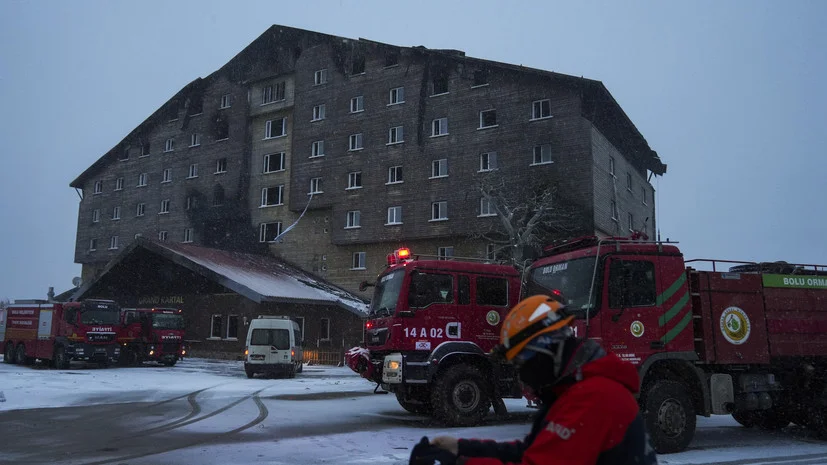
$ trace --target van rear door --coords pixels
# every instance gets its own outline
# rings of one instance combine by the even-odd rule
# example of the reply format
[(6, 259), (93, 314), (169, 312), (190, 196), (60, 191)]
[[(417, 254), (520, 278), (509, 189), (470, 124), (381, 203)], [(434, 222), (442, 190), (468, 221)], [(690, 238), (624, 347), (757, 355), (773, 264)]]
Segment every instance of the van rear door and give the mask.
[(249, 344), (249, 363), (264, 364), (284, 364), (291, 363), (290, 356), (291, 347), (290, 340), (290, 331), (286, 328), (253, 328)]

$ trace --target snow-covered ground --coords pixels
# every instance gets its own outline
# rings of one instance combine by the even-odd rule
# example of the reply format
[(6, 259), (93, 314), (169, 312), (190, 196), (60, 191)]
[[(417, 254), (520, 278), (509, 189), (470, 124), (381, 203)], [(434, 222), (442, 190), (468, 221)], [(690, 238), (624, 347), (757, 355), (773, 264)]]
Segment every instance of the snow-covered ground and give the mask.
[[(521, 438), (528, 430), (531, 413), (522, 400), (506, 401), (510, 412), (508, 420), (473, 428), (445, 428), (401, 409), (392, 395), (373, 395), (374, 386), (345, 368), (308, 366), (294, 379), (246, 379), (241, 362), (188, 359), (171, 368), (152, 366), (102, 369), (77, 366), (65, 371), (0, 364), (0, 438), (0, 463), (40, 463), (219, 464), (407, 464), (411, 446), (423, 436), (449, 435), (507, 440)], [(827, 464), (827, 443), (794, 426), (776, 434), (742, 428), (728, 417), (699, 418), (697, 436), (688, 451), (659, 457), (660, 463), (669, 465), (721, 463), (740, 464)], [(61, 436), (66, 430), (62, 422), (109, 422), (92, 436)]]

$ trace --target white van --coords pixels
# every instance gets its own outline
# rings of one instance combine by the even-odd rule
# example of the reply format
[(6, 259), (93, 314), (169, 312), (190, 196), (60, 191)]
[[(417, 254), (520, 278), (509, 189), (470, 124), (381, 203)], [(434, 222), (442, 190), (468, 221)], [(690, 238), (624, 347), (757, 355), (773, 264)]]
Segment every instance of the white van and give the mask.
[(244, 368), (248, 378), (253, 378), (256, 373), (275, 375), (285, 375), (290, 378), (294, 377), (297, 372), (302, 372), (302, 365), (303, 361), (301, 331), (298, 323), (285, 316), (261, 316), (250, 321), (247, 337)]

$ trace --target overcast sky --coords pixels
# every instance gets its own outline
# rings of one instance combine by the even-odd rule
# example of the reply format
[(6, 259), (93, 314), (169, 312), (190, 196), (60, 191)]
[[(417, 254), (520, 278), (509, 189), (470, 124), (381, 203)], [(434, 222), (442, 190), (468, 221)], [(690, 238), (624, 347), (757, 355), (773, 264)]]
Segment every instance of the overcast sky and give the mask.
[(0, 116), (0, 196), (0, 298), (44, 298), (49, 285), (59, 293), (71, 287), (72, 277), (80, 275), (80, 265), (73, 264), (79, 196), (68, 184), (188, 82), (214, 72), (273, 24), (406, 46), (460, 49), (470, 56), (540, 68), (602, 81), (669, 168), (665, 176), (652, 180), (657, 192), (657, 222), (663, 238), (680, 241), (686, 257), (827, 263), (827, 119), (827, 2), (694, 1), (690, 2), (576, 2), (428, 1), (396, 2), (374, 1), (188, 1), (76, 2), (4, 0), (0, 2), (0, 99), (5, 109)]

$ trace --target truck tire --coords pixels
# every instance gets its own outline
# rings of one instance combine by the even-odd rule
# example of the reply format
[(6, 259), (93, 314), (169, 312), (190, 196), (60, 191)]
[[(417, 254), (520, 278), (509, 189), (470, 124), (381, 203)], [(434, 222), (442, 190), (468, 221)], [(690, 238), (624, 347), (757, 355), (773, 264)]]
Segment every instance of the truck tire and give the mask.
[(303, 371), (303, 363), (299, 361), (296, 372), (298, 373), (302, 373)]
[(411, 413), (428, 415), (433, 411), (427, 395), (423, 396), (416, 396), (406, 395), (399, 391), (395, 393), (398, 402), (402, 408)]
[(250, 379), (254, 378), (255, 373), (252, 369), (246, 368), (245, 369), (245, 373), (248, 379)]
[(686, 388), (679, 382), (668, 380), (660, 380), (649, 386), (643, 394), (642, 403), (644, 420), (657, 454), (665, 454), (683, 451), (693, 439), (696, 425), (696, 414), (692, 400)]
[(13, 345), (11, 342), (7, 342), (4, 348), (4, 362), (8, 364), (16, 364), (14, 349), (13, 351)]
[(451, 426), (473, 426), (479, 424), (489, 412), (491, 405), (491, 387), (480, 369), (471, 365), (453, 365), (442, 371), (437, 375), (431, 395), (431, 404), (433, 408), (433, 417)]
[(758, 418), (753, 411), (734, 411), (732, 414), (732, 418), (741, 425), (746, 428), (751, 428), (755, 426), (758, 422)]
[(67, 356), (65, 350), (64, 346), (56, 346), (54, 353), (54, 365), (56, 369), (69, 369), (70, 365), (70, 361)]
[(23, 343), (18, 344), (16, 352), (16, 363), (20, 365), (32, 365), (33, 359), (26, 356), (25, 351), (25, 347)]
[(790, 422), (782, 413), (774, 409), (759, 411), (736, 411), (732, 413), (733, 419), (744, 427), (749, 428), (756, 426), (762, 429), (770, 431), (775, 431), (780, 430), (788, 426)]

